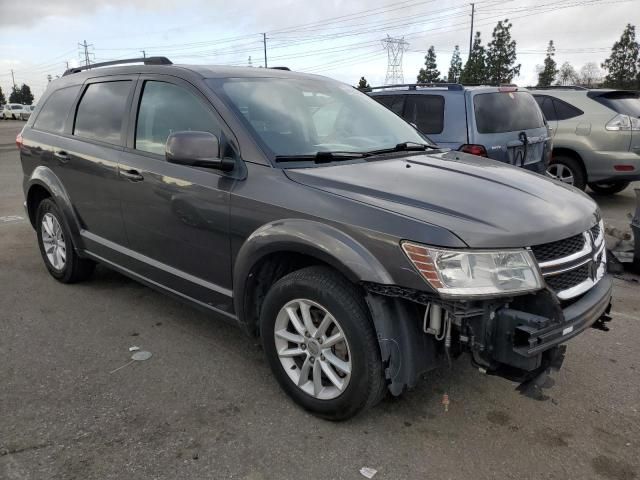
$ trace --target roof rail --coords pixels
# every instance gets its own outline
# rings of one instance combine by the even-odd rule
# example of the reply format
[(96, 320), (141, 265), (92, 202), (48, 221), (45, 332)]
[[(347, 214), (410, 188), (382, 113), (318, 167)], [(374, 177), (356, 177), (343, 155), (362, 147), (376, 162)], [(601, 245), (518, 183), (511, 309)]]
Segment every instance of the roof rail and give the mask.
[(288, 67), (284, 66), (276, 66), (274, 67), (267, 67), (270, 69), (282, 70), (286, 71), (290, 71), (292, 70)]
[(172, 63), (167, 57), (159, 56), (153, 56), (155, 57), (150, 57), (127, 59), (96, 63), (78, 67), (68, 69), (64, 72), (63, 76), (75, 73), (78, 73), (84, 70), (95, 68), (134, 63), (142, 63), (145, 65), (171, 65)]
[(419, 87), (443, 88), (447, 88), (449, 90), (462, 90), (464, 89), (463, 85), (456, 83), (414, 83), (410, 84), (401, 84), (387, 85), (371, 87), (362, 90), (364, 91), (368, 91), (389, 89), (402, 87), (406, 87), (410, 90), (415, 90)]
[(543, 87), (536, 86), (526, 87), (527, 89), (546, 90), (577, 90), (581, 91), (586, 90), (590, 90), (587, 88), (582, 86), (574, 85), (570, 85), (564, 86), (557, 85), (553, 86), (541, 86)]

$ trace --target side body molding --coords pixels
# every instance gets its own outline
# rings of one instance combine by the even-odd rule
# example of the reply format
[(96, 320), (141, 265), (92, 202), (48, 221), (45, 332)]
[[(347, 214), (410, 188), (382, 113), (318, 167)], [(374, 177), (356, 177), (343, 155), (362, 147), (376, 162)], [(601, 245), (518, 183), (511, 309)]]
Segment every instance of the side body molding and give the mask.
[(383, 284), (392, 284), (393, 280), (381, 263), (359, 242), (342, 231), (330, 225), (311, 220), (297, 219), (283, 219), (266, 224), (254, 231), (246, 240), (238, 252), (235, 262), (233, 274), (234, 306), (241, 323), (247, 322), (245, 307), (245, 289), (253, 268), (264, 258), (270, 254), (280, 252), (293, 252), (311, 256), (332, 266), (354, 282), (371, 282)]
[(29, 178), (25, 180), (24, 189), (30, 221), (35, 226), (35, 212), (29, 211), (30, 204), (35, 186), (39, 186), (45, 189), (49, 193), (63, 213), (63, 220), (71, 233), (74, 246), (77, 250), (85, 248), (80, 235), (81, 227), (68, 195), (61, 181), (50, 168), (41, 165), (35, 168)]

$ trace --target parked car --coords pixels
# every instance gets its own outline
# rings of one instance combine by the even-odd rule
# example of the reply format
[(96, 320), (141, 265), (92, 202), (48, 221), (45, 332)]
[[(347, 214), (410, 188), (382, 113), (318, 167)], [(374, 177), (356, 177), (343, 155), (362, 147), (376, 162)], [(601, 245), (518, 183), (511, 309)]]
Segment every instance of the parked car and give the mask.
[[(519, 380), (531, 379), (562, 362), (563, 342), (608, 319), (613, 281), (607, 274), (601, 214), (591, 198), (559, 182), (489, 159), (438, 148), (408, 123), (353, 87), (323, 77), (280, 70), (233, 67), (173, 66), (164, 56), (144, 59), (144, 65), (110, 66), (96, 64), (67, 71), (61, 79), (52, 81), (39, 107), (17, 138), (24, 175), (25, 205), (47, 270), (57, 280), (68, 284), (89, 278), (97, 262), (240, 326), (249, 334), (260, 336), (268, 362), (277, 380), (292, 399), (318, 416), (342, 420), (376, 404), (389, 391), (396, 396), (417, 383), (422, 373), (466, 352), (481, 370)], [(535, 118), (535, 105), (519, 109)]]
[(496, 87), (486, 86), (472, 87), (455, 84), (410, 84), (371, 87), (369, 95), (418, 128), (438, 145), (471, 154), (486, 157), (533, 171), (544, 175), (550, 159), (551, 140), (543, 117), (532, 96), (525, 90), (513, 86)]
[(15, 103), (9, 103), (5, 104), (1, 114), (3, 119), (19, 119), (23, 111), (23, 105)]
[(540, 106), (552, 130), (554, 147), (548, 172), (551, 176), (582, 190), (588, 185), (595, 192), (605, 194), (615, 194), (625, 189), (631, 181), (640, 180), (640, 92), (603, 89), (588, 89), (577, 87), (552, 87), (554, 88), (531, 90)]
[(35, 105), (25, 105), (21, 114), (20, 115), (20, 119), (27, 121), (35, 109)]

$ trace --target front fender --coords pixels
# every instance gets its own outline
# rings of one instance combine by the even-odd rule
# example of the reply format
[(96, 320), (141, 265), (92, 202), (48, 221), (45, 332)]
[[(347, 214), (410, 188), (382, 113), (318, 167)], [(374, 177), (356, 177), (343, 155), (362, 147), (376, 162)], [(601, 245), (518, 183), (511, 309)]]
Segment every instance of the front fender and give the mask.
[(372, 282), (382, 284), (393, 284), (392, 278), (377, 258), (355, 239), (333, 226), (312, 220), (294, 219), (284, 219), (265, 224), (252, 233), (246, 240), (240, 249), (236, 258), (233, 275), (234, 294), (234, 305), (239, 318), (244, 321), (244, 293), (246, 284), (253, 267), (269, 254), (280, 252), (293, 252), (311, 256), (332, 266), (354, 282)]
[(36, 186), (44, 188), (53, 199), (63, 215), (63, 220), (71, 233), (73, 243), (76, 249), (83, 248), (80, 232), (81, 228), (80, 223), (74, 210), (70, 199), (61, 181), (51, 169), (46, 166), (38, 166), (33, 171), (29, 178), (25, 182), (24, 189), (28, 212), (32, 224), (35, 228), (35, 217), (36, 213), (31, 204)]

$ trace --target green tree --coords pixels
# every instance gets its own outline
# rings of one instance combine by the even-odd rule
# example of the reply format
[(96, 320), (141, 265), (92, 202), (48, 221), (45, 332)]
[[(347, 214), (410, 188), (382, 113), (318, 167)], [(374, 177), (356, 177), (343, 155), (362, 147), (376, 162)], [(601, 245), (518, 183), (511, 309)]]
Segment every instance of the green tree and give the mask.
[(460, 82), (464, 84), (481, 84), (485, 82), (486, 76), (486, 56), (485, 49), (481, 43), (481, 36), (480, 32), (476, 32), (473, 43), (472, 49), (464, 68), (461, 73)]
[(33, 103), (34, 97), (31, 91), (29, 86), (23, 83), (21, 87), (20, 86), (21, 98), (21, 103), (25, 104), (26, 105), (30, 105)]
[(633, 88), (637, 86), (640, 78), (638, 74), (639, 66), (639, 45), (635, 38), (635, 26), (628, 23), (619, 41), (615, 42), (612, 48), (610, 57), (601, 64), (602, 68), (609, 71), (604, 80), (604, 86), (615, 88)]
[(2, 105), (6, 103), (6, 99), (1, 87), (0, 88), (0, 104), (2, 104)]
[(550, 40), (548, 45), (547, 52), (544, 62), (544, 66), (542, 70), (538, 75), (538, 86), (543, 87), (551, 86), (555, 78), (558, 73), (557, 64), (553, 58), (555, 54), (555, 49), (554, 45), (553, 40)]
[(13, 86), (9, 98), (9, 102), (12, 103), (22, 103), (22, 94), (21, 89), (15, 86)]
[(519, 76), (521, 65), (516, 63), (516, 41), (512, 40), (510, 32), (512, 25), (507, 19), (498, 22), (492, 34), (492, 41), (488, 44), (486, 56), (486, 61), (487, 79), (489, 83), (496, 85), (503, 83), (511, 83), (514, 77)]
[(462, 62), (460, 54), (459, 46), (456, 45), (452, 56), (448, 73), (447, 77), (447, 81), (451, 83), (455, 83), (459, 81), (461, 76), (462, 70)]
[(364, 76), (363, 75), (360, 79), (358, 84), (357, 87), (360, 90), (365, 90), (371, 88), (369, 84)]
[(420, 69), (417, 79), (417, 83), (435, 83), (440, 81), (440, 73), (437, 68), (437, 64), (436, 55), (435, 51), (434, 46), (430, 46), (427, 53), (425, 57), (425, 67)]

